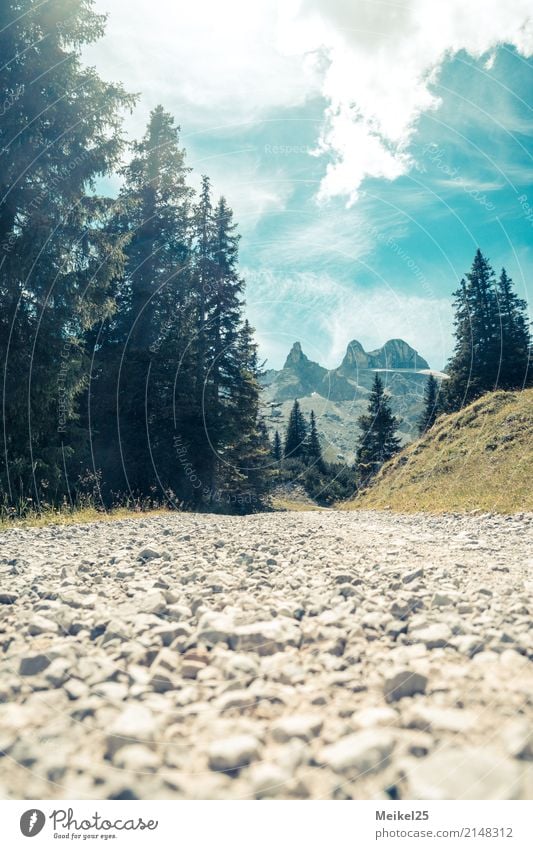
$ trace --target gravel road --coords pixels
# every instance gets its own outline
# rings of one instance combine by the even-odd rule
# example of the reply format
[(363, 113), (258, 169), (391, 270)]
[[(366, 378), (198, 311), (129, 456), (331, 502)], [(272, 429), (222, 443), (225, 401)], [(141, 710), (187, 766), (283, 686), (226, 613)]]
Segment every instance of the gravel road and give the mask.
[(0, 754), (0, 798), (127, 798), (374, 798), (378, 799), (533, 798), (533, 516), (400, 516), (389, 513), (321, 511), (265, 514), (245, 518), (182, 514), (72, 526), (9, 530), (0, 536)]

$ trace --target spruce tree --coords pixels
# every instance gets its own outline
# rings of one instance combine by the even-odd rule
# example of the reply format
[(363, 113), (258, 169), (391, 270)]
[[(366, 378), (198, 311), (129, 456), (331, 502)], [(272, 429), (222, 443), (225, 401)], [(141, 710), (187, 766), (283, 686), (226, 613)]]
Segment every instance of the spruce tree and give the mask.
[(280, 435), (277, 429), (275, 432), (272, 451), (274, 459), (278, 462), (281, 461), (283, 452), (282, 444)]
[(433, 426), (439, 411), (439, 386), (438, 382), (434, 376), (430, 374), (426, 383), (424, 394), (424, 407), (418, 423), (418, 430), (420, 435), (424, 434)]
[(322, 452), (316, 424), (316, 418), (313, 410), (311, 410), (309, 428), (305, 442), (304, 450), (307, 461), (316, 467), (321, 472), (325, 471), (325, 464), (322, 456)]
[(290, 413), (285, 439), (284, 450), (284, 457), (299, 458), (303, 459), (305, 455), (307, 431), (307, 425), (298, 401), (296, 398)]
[(400, 447), (400, 440), (396, 434), (400, 422), (392, 413), (389, 402), (385, 394), (383, 384), (378, 374), (376, 372), (369, 399), (368, 412), (359, 417), (358, 424), (361, 430), (361, 434), (356, 453), (356, 462), (362, 483), (366, 482), (370, 478), (379, 470), (380, 466), (397, 453)]
[(0, 125), (1, 166), (0, 171), (0, 365), (5, 382), (0, 475), (0, 493), (10, 502), (30, 493), (38, 505), (42, 499), (58, 500), (71, 494), (87, 435), (79, 421), (78, 400), (89, 375), (84, 337), (90, 329), (112, 311), (111, 283), (121, 273), (123, 241), (109, 230), (112, 202), (94, 194), (96, 179), (113, 171), (124, 149), (120, 111), (133, 105), (134, 99), (126, 95), (121, 86), (105, 83), (94, 70), (81, 65), (81, 48), (103, 36), (105, 16), (94, 13), (92, 0), (58, 0), (52, 3), (37, 3), (32, 0), (5, 0), (0, 6), (0, 89), (11, 94), (11, 107), (4, 111)]
[(527, 303), (514, 293), (512, 280), (508, 277), (506, 270), (502, 268), (497, 287), (497, 298), (500, 322), (499, 327), (500, 335), (501, 358), (498, 379), (498, 387), (505, 389), (519, 389), (530, 383), (533, 376), (531, 368), (531, 343), (530, 324), (527, 313)]
[(498, 385), (501, 351), (501, 345), (499, 335), (499, 313), (495, 287), (494, 270), (478, 248), (474, 259), (471, 270), (461, 282), (460, 287), (455, 293), (455, 334), (456, 342), (453, 356), (446, 368), (450, 379), (446, 381), (445, 392), (445, 404), (447, 409), (454, 410), (459, 408), (485, 392), (493, 390)]
[(234, 363), (237, 370), (229, 393), (221, 399), (224, 441), (218, 445), (217, 464), (217, 492), (231, 511), (243, 513), (256, 511), (266, 504), (272, 473), (269, 467), (272, 449), (265, 424), (260, 413), (260, 368), (258, 363), (257, 348), (250, 323), (246, 319), (238, 332), (238, 338), (234, 343)]
[[(239, 239), (233, 219), (233, 213), (223, 196), (217, 203), (212, 215), (212, 249), (210, 269), (211, 277), (206, 299), (206, 317), (205, 334), (207, 371), (205, 376), (203, 397), (204, 415), (209, 442), (215, 459), (232, 441), (235, 433), (242, 429), (243, 435), (255, 427), (258, 414), (257, 406), (259, 402), (257, 353), (251, 328), (247, 321), (242, 328), (242, 296), (244, 282), (238, 271), (238, 247)], [(231, 401), (232, 395), (241, 392), (247, 393), (253, 406), (253, 423), (240, 417)], [(221, 466), (214, 460), (211, 475), (211, 484), (215, 489), (217, 485), (216, 475)]]
[[(191, 191), (185, 182), (188, 172), (173, 117), (159, 105), (151, 113), (144, 137), (133, 145), (133, 158), (123, 170), (124, 184), (119, 195), (113, 225), (116, 233), (127, 239), (125, 271), (116, 289), (116, 315), (102, 329), (97, 346), (90, 401), (96, 463), (102, 470), (108, 487), (141, 497), (155, 491), (178, 486), (179, 478), (169, 472), (180, 469), (172, 455), (174, 416), (173, 395), (177, 373), (181, 384), (189, 376), (182, 359), (190, 314), (189, 299), (190, 227), (189, 214)], [(190, 395), (190, 379), (186, 389)]]

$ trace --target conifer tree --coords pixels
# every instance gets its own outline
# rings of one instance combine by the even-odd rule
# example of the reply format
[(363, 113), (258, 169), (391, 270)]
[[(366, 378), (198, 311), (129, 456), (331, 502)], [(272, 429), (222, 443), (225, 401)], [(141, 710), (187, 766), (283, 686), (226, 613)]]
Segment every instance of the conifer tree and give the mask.
[(86, 332), (112, 311), (111, 283), (121, 273), (123, 241), (109, 230), (112, 202), (94, 194), (96, 177), (111, 173), (124, 149), (120, 111), (133, 105), (134, 99), (126, 95), (121, 86), (105, 83), (93, 69), (84, 67), (79, 56), (83, 47), (103, 36), (105, 17), (94, 12), (92, 0), (57, 0), (53, 3), (37, 3), (32, 0), (5, 0), (0, 6), (0, 89), (11, 94), (10, 108), (4, 111), (0, 125), (0, 301), (0, 367), (5, 380), (0, 479), (1, 494), (11, 501), (30, 493), (35, 501), (68, 498), (73, 483), (65, 475), (76, 475), (76, 462), (88, 438), (79, 421), (78, 398), (87, 381)]
[(385, 394), (383, 384), (378, 374), (376, 372), (369, 399), (368, 412), (359, 417), (358, 424), (361, 430), (361, 434), (356, 453), (356, 462), (362, 483), (366, 482), (379, 470), (380, 466), (396, 454), (400, 447), (400, 440), (396, 434), (400, 422), (392, 413), (389, 402)]
[(92, 464), (94, 481), (103, 480), (103, 498), (110, 504), (115, 493), (134, 495), (146, 503), (157, 491), (157, 500), (196, 506), (212, 505), (221, 495), (221, 508), (248, 511), (263, 505), (268, 497), (271, 445), (259, 412), (260, 372), (252, 328), (242, 319), (244, 281), (238, 271), (238, 237), (231, 210), (223, 197), (213, 206), (209, 179), (205, 176), (195, 204), (175, 121), (160, 105), (151, 112), (145, 135), (131, 146), (131, 158), (122, 171), (123, 185), (116, 201), (95, 195), (96, 178), (114, 172), (124, 152), (120, 111), (135, 104), (120, 86), (108, 85), (79, 61), (82, 48), (102, 35), (105, 17), (94, 13), (92, 0), (55, 0), (41, 4), (30, 0), (7, 0), (0, 7), (0, 54), (7, 59), (0, 69), (0, 84), (8, 96), (0, 125), (0, 364), (4, 379), (4, 413), (0, 499), (11, 503), (27, 495), (57, 503), (75, 492), (71, 478)]
[(307, 425), (298, 401), (296, 398), (290, 413), (285, 439), (284, 450), (284, 456), (294, 458), (304, 458), (305, 454), (307, 431)]
[(266, 427), (260, 413), (260, 368), (258, 363), (257, 348), (249, 322), (245, 320), (234, 343), (234, 361), (237, 371), (229, 393), (221, 398), (224, 441), (218, 443), (217, 464), (217, 491), (222, 493), (227, 504), (237, 512), (247, 512), (256, 511), (266, 503), (271, 477), (269, 457), (272, 451)]
[(426, 383), (424, 394), (424, 407), (418, 423), (418, 430), (420, 435), (424, 434), (433, 426), (439, 411), (439, 384), (433, 374), (430, 374)]
[(197, 366), (197, 391), (203, 396), (207, 370), (207, 347), (208, 299), (213, 290), (214, 280), (214, 248), (213, 215), (210, 181), (208, 177), (204, 175), (198, 200), (193, 209), (193, 237), (194, 241), (193, 294), (195, 305), (195, 339), (193, 343), (194, 347)]
[(283, 453), (281, 438), (278, 430), (276, 429), (274, 437), (272, 454), (274, 458), (277, 462), (281, 461)]
[[(174, 381), (178, 369), (181, 385), (187, 372), (181, 360), (190, 317), (189, 292), (190, 235), (189, 214), (191, 191), (185, 182), (188, 172), (179, 143), (179, 130), (170, 114), (159, 105), (151, 113), (144, 137), (133, 145), (133, 157), (123, 171), (124, 183), (119, 196), (113, 224), (116, 232), (128, 238), (125, 273), (116, 291), (117, 315), (101, 330), (92, 384), (92, 424), (96, 462), (103, 470), (104, 479), (110, 487), (136, 495), (178, 484), (168, 473), (175, 464), (171, 455)], [(157, 467), (165, 469), (164, 484)]]
[(316, 418), (313, 410), (311, 410), (309, 428), (305, 443), (305, 454), (307, 461), (316, 466), (319, 471), (324, 471), (325, 467), (316, 424)]
[(446, 369), (450, 379), (446, 381), (445, 392), (445, 404), (447, 409), (452, 410), (457, 409), (485, 392), (492, 390), (498, 385), (501, 351), (499, 328), (498, 304), (496, 296), (494, 270), (478, 248), (474, 259), (471, 270), (461, 282), (459, 289), (455, 292), (455, 334), (456, 342), (453, 356)]
[[(226, 446), (232, 444), (235, 432), (242, 428), (244, 434), (255, 428), (258, 415), (257, 406), (259, 402), (257, 353), (250, 325), (247, 321), (241, 328), (243, 280), (238, 271), (238, 245), (239, 239), (233, 219), (233, 214), (224, 197), (220, 198), (213, 212), (212, 223), (211, 283), (207, 293), (205, 334), (207, 363), (203, 397), (204, 415), (209, 441), (215, 456)], [(236, 407), (230, 402), (233, 393), (248, 398), (252, 406), (251, 414), (254, 421), (234, 416)], [(212, 486), (216, 486), (217, 463), (212, 463)]]
[(506, 389), (519, 389), (530, 383), (533, 376), (531, 368), (531, 336), (526, 302), (518, 297), (514, 291), (512, 281), (507, 275), (506, 270), (502, 268), (497, 287), (497, 299), (498, 305), (501, 355), (498, 379), (498, 387)]

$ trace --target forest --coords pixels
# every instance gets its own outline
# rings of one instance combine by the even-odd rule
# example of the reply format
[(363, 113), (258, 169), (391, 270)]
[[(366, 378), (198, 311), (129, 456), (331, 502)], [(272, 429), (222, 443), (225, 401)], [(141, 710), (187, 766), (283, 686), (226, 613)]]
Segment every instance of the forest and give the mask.
[[(0, 71), (0, 84), (5, 94), (0, 123), (0, 358), (2, 385), (0, 504), (5, 515), (16, 516), (51, 505), (70, 508), (89, 503), (105, 509), (121, 505), (144, 509), (160, 505), (181, 509), (251, 512), (267, 508), (271, 490), (281, 481), (301, 479), (308, 491), (326, 504), (342, 499), (370, 482), (377, 469), (398, 451), (397, 426), (378, 375), (370, 396), (368, 414), (360, 418), (361, 435), (353, 468), (331, 467), (323, 461), (314, 414), (307, 423), (295, 403), (288, 430), (270, 442), (263, 418), (260, 382), (262, 364), (245, 308), (245, 282), (239, 270), (239, 236), (227, 198), (214, 196), (208, 175), (194, 192), (177, 120), (160, 105), (152, 111), (143, 137), (130, 143), (123, 128), (123, 115), (135, 107), (136, 98), (117, 83), (106, 82), (81, 62), (80, 49), (103, 35), (105, 21), (86, 0), (63, 0), (52, 4), (6, 1), (0, 10), (0, 56), (10, 58)], [(504, 268), (498, 277), (480, 249), (455, 294), (455, 348), (442, 385), (429, 376), (420, 433), (427, 431), (440, 413), (451, 412), (493, 388), (519, 389), (531, 383), (531, 335), (525, 302), (519, 298)], [(103, 177), (120, 176), (119, 194), (112, 198), (98, 191)]]

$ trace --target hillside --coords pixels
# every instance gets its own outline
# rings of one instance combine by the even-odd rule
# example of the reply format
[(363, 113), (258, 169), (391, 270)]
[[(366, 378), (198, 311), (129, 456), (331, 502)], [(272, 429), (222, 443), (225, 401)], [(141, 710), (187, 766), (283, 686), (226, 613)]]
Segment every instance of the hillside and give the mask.
[(433, 429), (424, 437), (408, 446), (382, 469), (371, 489), (350, 504), (349, 508), (382, 508), (387, 506), (400, 511), (454, 511), (475, 510), (509, 512), (533, 510), (533, 388), (522, 392), (493, 392), (474, 402), (457, 413), (439, 418)]
[(400, 434), (404, 444), (415, 438), (417, 421), (421, 413), (423, 394), (430, 368), (426, 360), (414, 349), (400, 338), (387, 341), (381, 348), (367, 353), (356, 339), (350, 342), (340, 366), (329, 370), (306, 357), (299, 342), (294, 342), (282, 370), (268, 370), (263, 377), (265, 405), (267, 409), (267, 425), (272, 436), (276, 429), (284, 432), (294, 399), (298, 397), (303, 412), (308, 416), (312, 408), (316, 414), (325, 457), (329, 461), (353, 462), (359, 431), (356, 418), (366, 411), (369, 394), (376, 370), (380, 373), (391, 402), (394, 413), (401, 419)]

